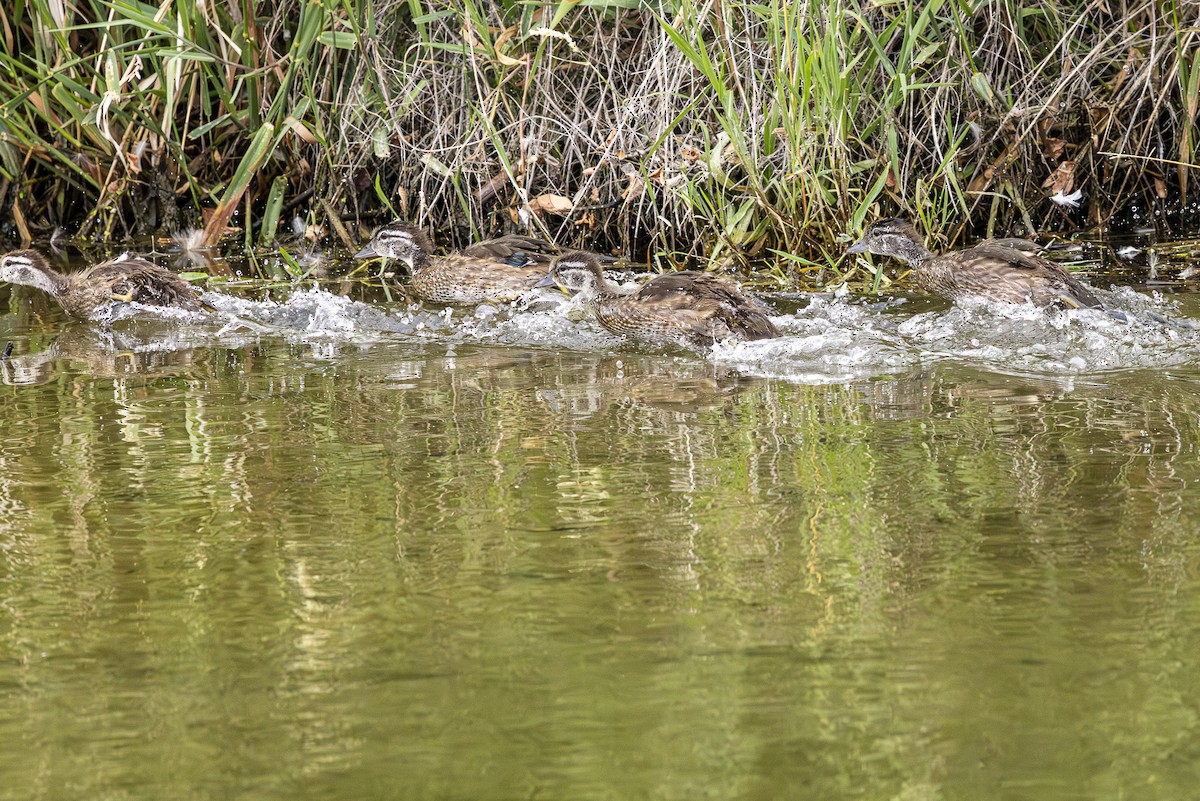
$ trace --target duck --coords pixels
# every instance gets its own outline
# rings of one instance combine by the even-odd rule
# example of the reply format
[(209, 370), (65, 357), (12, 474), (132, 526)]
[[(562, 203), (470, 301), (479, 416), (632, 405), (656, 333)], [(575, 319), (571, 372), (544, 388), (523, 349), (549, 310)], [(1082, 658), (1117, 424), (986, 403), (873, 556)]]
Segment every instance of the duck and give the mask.
[(615, 334), (656, 344), (680, 344), (703, 347), (731, 338), (758, 340), (779, 337), (779, 332), (763, 310), (727, 281), (703, 272), (683, 271), (660, 275), (632, 291), (626, 291), (607, 279), (596, 255), (583, 251), (572, 251), (560, 255), (540, 285), (553, 284), (582, 296), (602, 327)]
[(411, 273), (410, 292), (419, 300), (442, 305), (477, 305), (488, 302), (510, 302), (526, 294), (545, 276), (550, 255), (556, 248), (552, 244), (535, 238), (512, 235), (475, 244), (461, 251), (443, 256), (433, 256), (433, 243), (420, 227), (398, 221), (382, 226), (367, 244), (355, 254), (355, 258), (387, 257), (405, 261)]
[(895, 257), (911, 265), (913, 276), (921, 289), (954, 302), (973, 299), (993, 300), (1014, 303), (1031, 303), (1037, 307), (1104, 308), (1102, 303), (1091, 288), (1056, 263), (1039, 255), (1037, 244), (1021, 239), (988, 239), (966, 249), (935, 255), (926, 246), (924, 240), (906, 219), (890, 218), (873, 222), (859, 241), (847, 249), (846, 253), (868, 253)]
[(92, 319), (98, 316), (115, 301), (198, 311), (204, 308), (199, 290), (174, 273), (143, 259), (126, 254), (74, 273), (64, 274), (52, 269), (44, 256), (35, 249), (11, 251), (0, 257), (0, 282), (33, 287), (47, 292), (69, 316), (79, 319)]

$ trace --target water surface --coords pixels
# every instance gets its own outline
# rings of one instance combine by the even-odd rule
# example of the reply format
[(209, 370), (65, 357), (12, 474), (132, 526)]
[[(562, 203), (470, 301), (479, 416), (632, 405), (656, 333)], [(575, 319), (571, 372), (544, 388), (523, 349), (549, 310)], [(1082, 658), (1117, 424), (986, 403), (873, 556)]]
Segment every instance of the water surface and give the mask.
[(1200, 353), (1195, 332), (1147, 318), (1148, 310), (1177, 322), (1200, 316), (1200, 303), (1117, 289), (1109, 298), (1135, 316), (1127, 325), (1104, 315), (808, 297), (777, 302), (784, 341), (660, 353), (622, 345), (569, 307), (440, 313), (304, 289), (269, 300), (222, 300), (218, 318), (139, 315), (106, 326), (70, 323), (31, 291), (0, 289), (0, 338), (15, 343), (0, 401), (0, 799), (463, 798), (1181, 799), (1200, 785)]

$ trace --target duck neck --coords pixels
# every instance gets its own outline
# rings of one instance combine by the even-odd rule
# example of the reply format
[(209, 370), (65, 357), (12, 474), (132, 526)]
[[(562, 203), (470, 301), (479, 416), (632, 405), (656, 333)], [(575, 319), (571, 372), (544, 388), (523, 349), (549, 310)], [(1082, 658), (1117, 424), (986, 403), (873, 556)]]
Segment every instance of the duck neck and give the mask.
[(602, 269), (598, 268), (593, 271), (594, 280), (590, 286), (584, 290), (589, 300), (606, 299), (617, 297), (627, 294), (620, 286), (607, 278)]
[(915, 268), (919, 267), (924, 262), (933, 257), (934, 254), (920, 241), (911, 239), (903, 239), (900, 246), (891, 254)]
[(430, 254), (426, 251), (422, 249), (417, 249), (413, 254), (409, 265), (411, 274), (414, 275), (426, 269), (430, 264)]
[(592, 299), (608, 299), (618, 297), (626, 294), (620, 286), (606, 278), (602, 277), (591, 291)]
[(46, 266), (38, 268), (24, 270), (17, 280), (12, 282), (36, 288), (46, 292), (56, 297), (60, 297), (66, 289), (69, 283), (67, 277)]

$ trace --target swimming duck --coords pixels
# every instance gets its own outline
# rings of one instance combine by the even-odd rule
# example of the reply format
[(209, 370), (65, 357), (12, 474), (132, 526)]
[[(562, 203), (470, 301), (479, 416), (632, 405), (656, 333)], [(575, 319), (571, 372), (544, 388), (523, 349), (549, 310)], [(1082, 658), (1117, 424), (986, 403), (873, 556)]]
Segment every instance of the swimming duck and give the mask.
[(614, 333), (661, 344), (685, 343), (704, 347), (731, 337), (754, 340), (778, 337), (779, 333), (766, 314), (732, 285), (721, 279), (705, 273), (686, 271), (660, 275), (629, 293), (606, 279), (596, 255), (581, 251), (572, 251), (559, 256), (542, 285), (554, 284), (571, 291), (581, 293), (603, 327)]
[(927, 249), (923, 239), (908, 221), (898, 218), (879, 220), (869, 226), (861, 240), (848, 248), (847, 253), (866, 253), (896, 257), (912, 266), (913, 275), (920, 289), (955, 301), (972, 298), (1021, 303), (1030, 302), (1039, 307), (1055, 306), (1099, 308), (1103, 306), (1091, 289), (1056, 263), (1037, 255), (1035, 243), (1017, 239), (992, 239), (981, 242), (970, 248), (936, 255)]
[(355, 254), (355, 258), (382, 257), (395, 258), (405, 262), (411, 271), (411, 293), (420, 300), (447, 305), (475, 305), (486, 302), (508, 302), (516, 299), (533, 288), (546, 273), (544, 248), (553, 248), (552, 244), (527, 237), (511, 236), (476, 244), (460, 252), (444, 256), (432, 256), (433, 243), (421, 228), (396, 221), (380, 228), (365, 247)]
[(202, 309), (198, 290), (174, 273), (145, 260), (125, 255), (75, 273), (63, 274), (51, 268), (44, 256), (34, 250), (18, 250), (0, 256), (0, 281), (38, 288), (50, 294), (68, 315), (81, 319), (90, 319), (114, 301), (129, 302), (194, 311)]

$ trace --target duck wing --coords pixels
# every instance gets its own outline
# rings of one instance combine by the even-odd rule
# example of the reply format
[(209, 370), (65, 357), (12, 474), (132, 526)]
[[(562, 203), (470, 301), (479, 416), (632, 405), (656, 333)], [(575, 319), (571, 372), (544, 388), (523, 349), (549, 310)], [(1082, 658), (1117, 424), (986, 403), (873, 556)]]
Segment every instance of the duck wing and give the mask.
[(990, 238), (977, 243), (975, 247), (992, 245), (1010, 248), (1028, 253), (1036, 254), (1042, 251), (1043, 247), (1036, 242), (1027, 239), (1016, 237), (1005, 237), (1003, 238)]
[(765, 313), (752, 302), (731, 282), (708, 274), (694, 271), (682, 271), (656, 277), (635, 292), (636, 301), (647, 306), (658, 306), (683, 318), (691, 318), (690, 327), (696, 327), (701, 319), (705, 321), (703, 337), (718, 340), (733, 334), (751, 340), (778, 337), (779, 333)]
[(98, 265), (73, 276), (75, 284), (90, 286), (111, 296), (122, 296), (134, 301), (150, 305), (170, 306), (194, 310), (199, 308), (198, 292), (192, 285), (172, 272), (142, 259), (134, 258), (121, 258)]
[(641, 286), (636, 293), (639, 299), (649, 302), (659, 302), (669, 304), (685, 303), (689, 300), (710, 300), (734, 304), (749, 303), (737, 287), (727, 280), (705, 273), (694, 271), (681, 271), (657, 276)]
[[(461, 250), (459, 254), (467, 257), (497, 261), (518, 267), (536, 264), (547, 268), (556, 257), (562, 254), (564, 249), (555, 243), (543, 239), (517, 234), (510, 234), (472, 244)], [(618, 256), (588, 252), (604, 265), (618, 261)]]
[(460, 254), (471, 258), (491, 260), (519, 267), (534, 264), (548, 265), (561, 250), (558, 246), (551, 242), (542, 239), (516, 234), (511, 234), (472, 244), (461, 250)]
[(1055, 262), (1040, 256), (1030, 249), (1037, 246), (1024, 240), (986, 240), (969, 249), (950, 253), (930, 260), (920, 267), (918, 281), (934, 292), (950, 297), (974, 296), (1019, 303), (1029, 301), (1040, 307), (1057, 303), (1074, 308), (1084, 307), (1097, 308), (1103, 305), (1090, 288)]

